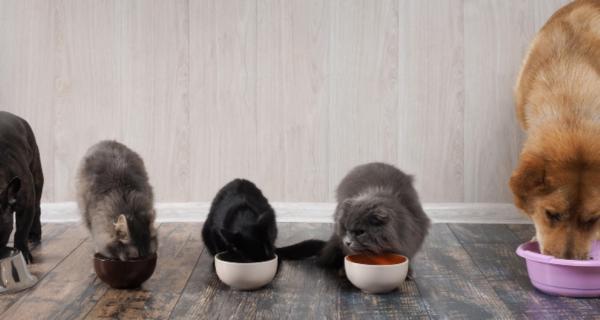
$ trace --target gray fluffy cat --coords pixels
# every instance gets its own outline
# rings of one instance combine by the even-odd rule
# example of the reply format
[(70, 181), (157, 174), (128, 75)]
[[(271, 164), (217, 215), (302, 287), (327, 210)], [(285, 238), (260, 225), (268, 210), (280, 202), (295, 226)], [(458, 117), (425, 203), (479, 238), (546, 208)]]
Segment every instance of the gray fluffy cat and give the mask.
[(335, 223), (334, 233), (321, 252), (319, 258), (319, 263), (324, 266), (342, 268), (344, 255), (359, 253), (399, 253), (412, 259), (420, 248), (428, 232), (430, 221), (422, 209), (417, 193), (412, 185), (412, 178), (393, 166), (382, 163), (371, 163), (358, 166), (348, 173), (338, 186), (337, 193), (338, 204), (334, 215)]
[(153, 206), (153, 193), (143, 161), (139, 155), (122, 144), (114, 141), (102, 141), (90, 148), (81, 163), (78, 174), (78, 204), (86, 226), (91, 232), (96, 252), (110, 258), (119, 259), (123, 261), (154, 254), (157, 249), (157, 233), (154, 226), (155, 214)]

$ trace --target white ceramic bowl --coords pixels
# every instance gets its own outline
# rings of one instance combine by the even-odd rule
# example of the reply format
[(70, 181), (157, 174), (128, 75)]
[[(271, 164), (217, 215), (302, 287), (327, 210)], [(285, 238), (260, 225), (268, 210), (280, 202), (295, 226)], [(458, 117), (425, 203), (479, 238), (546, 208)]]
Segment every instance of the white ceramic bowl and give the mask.
[(252, 290), (260, 288), (266, 285), (272, 281), (277, 271), (278, 257), (276, 256), (270, 260), (260, 262), (244, 263), (234, 262), (223, 260), (223, 257), (227, 252), (221, 252), (215, 256), (215, 267), (217, 275), (221, 281), (232, 288), (239, 290)]
[(385, 254), (377, 256), (357, 255), (350, 255), (345, 257), (345, 272), (347, 277), (352, 284), (367, 293), (385, 293), (397, 289), (405, 280), (407, 275), (409, 264), (409, 259), (404, 256), (396, 254)]

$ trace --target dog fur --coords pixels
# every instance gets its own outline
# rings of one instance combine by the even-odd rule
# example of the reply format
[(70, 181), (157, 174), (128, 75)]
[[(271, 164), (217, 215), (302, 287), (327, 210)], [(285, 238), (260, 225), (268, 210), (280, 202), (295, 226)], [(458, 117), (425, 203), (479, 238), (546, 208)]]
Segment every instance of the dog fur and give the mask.
[(16, 228), (14, 236), (14, 247), (20, 250), (28, 263), (32, 262), (32, 257), (29, 246), (29, 242), (36, 244), (41, 243), (40, 202), (44, 181), (39, 151), (33, 131), (27, 121), (11, 113), (0, 111), (0, 249), (6, 246), (13, 228), (13, 221), (16, 220)]
[(587, 259), (591, 242), (597, 238), (600, 228), (600, 0), (578, 0), (567, 5), (555, 13), (537, 35), (525, 59), (516, 87), (516, 112), (521, 125), (528, 135), (521, 153), (519, 163), (510, 180), (516, 206), (530, 216), (536, 226), (536, 237), (539, 242), (542, 253), (565, 259)]

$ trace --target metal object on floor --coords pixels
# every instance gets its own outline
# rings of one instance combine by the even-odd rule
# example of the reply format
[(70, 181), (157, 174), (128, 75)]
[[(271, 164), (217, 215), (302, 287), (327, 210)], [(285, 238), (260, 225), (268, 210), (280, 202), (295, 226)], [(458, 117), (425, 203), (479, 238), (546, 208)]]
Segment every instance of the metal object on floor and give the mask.
[(22, 253), (18, 250), (13, 248), (8, 247), (3, 249), (2, 255), (2, 259), (0, 259), (0, 294), (13, 293), (19, 291), (24, 290), (33, 286), (37, 283), (38, 279), (30, 273)]

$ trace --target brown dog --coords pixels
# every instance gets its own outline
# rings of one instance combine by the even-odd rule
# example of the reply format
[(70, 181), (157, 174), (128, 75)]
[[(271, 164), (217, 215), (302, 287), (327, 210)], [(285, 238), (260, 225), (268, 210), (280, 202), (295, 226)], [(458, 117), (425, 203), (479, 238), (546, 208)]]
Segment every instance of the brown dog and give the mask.
[(537, 35), (527, 55), (516, 86), (516, 107), (518, 118), (528, 137), (521, 152), (520, 161), (510, 180), (510, 186), (514, 194), (516, 205), (531, 217), (536, 227), (536, 236), (540, 244), (542, 253), (568, 259), (587, 259), (591, 242), (596, 239), (600, 228), (600, 8), (600, 0), (578, 0), (562, 8), (553, 15)]

